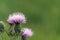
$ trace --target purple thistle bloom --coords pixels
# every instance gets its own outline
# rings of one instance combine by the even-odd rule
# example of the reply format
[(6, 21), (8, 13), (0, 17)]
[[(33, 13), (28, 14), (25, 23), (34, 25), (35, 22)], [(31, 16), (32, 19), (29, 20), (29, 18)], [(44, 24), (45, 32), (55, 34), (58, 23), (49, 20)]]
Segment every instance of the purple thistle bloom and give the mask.
[(25, 37), (29, 37), (33, 35), (33, 33), (31, 29), (25, 28), (22, 30), (22, 35)]
[(11, 24), (18, 23), (26, 23), (26, 21), (25, 17), (23, 13), (14, 13), (11, 15), (9, 15), (9, 17), (7, 21), (7, 22)]
[(14, 24), (14, 19), (13, 21), (14, 17), (11, 16), (13, 15), (9, 15), (9, 17), (7, 21), (9, 24)]

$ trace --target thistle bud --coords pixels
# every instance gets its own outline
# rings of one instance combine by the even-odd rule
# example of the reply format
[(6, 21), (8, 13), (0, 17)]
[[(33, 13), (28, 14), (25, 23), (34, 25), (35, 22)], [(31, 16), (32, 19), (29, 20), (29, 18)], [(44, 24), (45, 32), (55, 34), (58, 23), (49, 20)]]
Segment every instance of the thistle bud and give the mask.
[(4, 30), (4, 25), (3, 21), (0, 21), (0, 32), (3, 32)]

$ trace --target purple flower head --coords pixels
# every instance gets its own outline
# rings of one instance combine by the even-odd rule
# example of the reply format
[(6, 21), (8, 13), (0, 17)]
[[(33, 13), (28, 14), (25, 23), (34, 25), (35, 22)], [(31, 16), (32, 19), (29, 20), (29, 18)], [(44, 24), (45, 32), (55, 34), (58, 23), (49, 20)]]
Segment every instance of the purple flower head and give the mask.
[(31, 29), (25, 28), (22, 30), (22, 35), (26, 37), (29, 37), (33, 35), (33, 33)]
[(11, 15), (9, 15), (9, 17), (7, 21), (7, 22), (11, 24), (18, 23), (26, 23), (26, 21), (25, 17), (23, 13), (14, 13)]

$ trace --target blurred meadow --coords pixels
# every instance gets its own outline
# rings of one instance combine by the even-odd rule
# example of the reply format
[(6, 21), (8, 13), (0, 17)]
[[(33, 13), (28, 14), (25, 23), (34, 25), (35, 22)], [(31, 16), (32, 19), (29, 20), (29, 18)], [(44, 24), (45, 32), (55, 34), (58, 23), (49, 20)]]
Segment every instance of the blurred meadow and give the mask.
[[(8, 26), (6, 25), (8, 25), (6, 21), (10, 13), (11, 14), (15, 12), (23, 12), (25, 15), (27, 19), (27, 23), (26, 24), (22, 24), (21, 26), (22, 28), (25, 27), (31, 28), (33, 30), (34, 34), (32, 37), (28, 38), (30, 40), (60, 40), (60, 0), (0, 0), (0, 21), (4, 21), (5, 23), (5, 29), (8, 29)], [(7, 40), (9, 40), (9, 38), (4, 32), (3, 38), (4, 36), (3, 40), (5, 38)]]

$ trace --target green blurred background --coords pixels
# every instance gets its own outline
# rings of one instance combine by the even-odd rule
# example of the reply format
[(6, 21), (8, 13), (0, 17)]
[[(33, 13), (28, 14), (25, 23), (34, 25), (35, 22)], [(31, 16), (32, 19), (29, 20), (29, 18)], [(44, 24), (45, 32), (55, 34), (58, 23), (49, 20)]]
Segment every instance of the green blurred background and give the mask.
[(20, 25), (23, 27), (27, 27), (32, 29), (34, 33), (34, 35), (28, 39), (31, 40), (60, 40), (60, 0), (0, 0), (0, 22), (2, 19), (5, 23), (7, 19), (9, 14), (11, 14), (15, 12), (23, 12), (27, 18), (27, 23), (25, 24)]

